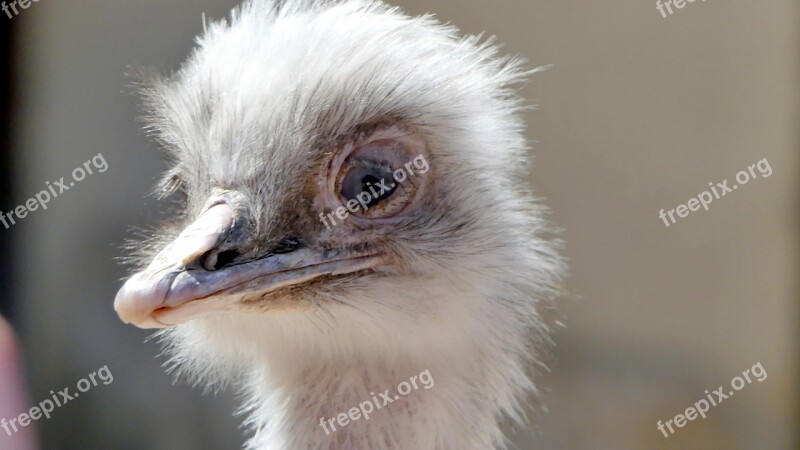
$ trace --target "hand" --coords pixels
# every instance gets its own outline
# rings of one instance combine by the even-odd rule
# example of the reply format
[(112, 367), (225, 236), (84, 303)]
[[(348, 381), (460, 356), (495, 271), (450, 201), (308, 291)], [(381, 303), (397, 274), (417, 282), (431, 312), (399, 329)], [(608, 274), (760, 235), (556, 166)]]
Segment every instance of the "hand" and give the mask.
[(22, 365), (16, 337), (11, 326), (0, 316), (0, 422), (0, 448), (10, 450), (36, 450), (35, 435), (32, 424), (24, 428), (15, 423), (18, 431), (15, 432), (10, 422), (15, 419), (21, 414), (29, 411), (30, 407), (26, 394), (26, 388), (22, 374)]

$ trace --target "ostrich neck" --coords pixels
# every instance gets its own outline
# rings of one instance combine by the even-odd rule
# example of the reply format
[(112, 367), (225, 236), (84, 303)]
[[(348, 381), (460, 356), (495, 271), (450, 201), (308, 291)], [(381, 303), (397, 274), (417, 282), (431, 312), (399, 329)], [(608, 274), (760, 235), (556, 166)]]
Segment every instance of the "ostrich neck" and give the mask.
[(250, 383), (250, 420), (256, 431), (247, 448), (262, 450), (373, 450), (494, 448), (497, 429), (495, 419), (498, 413), (495, 400), (483, 396), (483, 392), (496, 392), (481, 373), (444, 361), (433, 362), (391, 361), (387, 358), (381, 361), (336, 361), (318, 362), (311, 365), (269, 364), (259, 370)]

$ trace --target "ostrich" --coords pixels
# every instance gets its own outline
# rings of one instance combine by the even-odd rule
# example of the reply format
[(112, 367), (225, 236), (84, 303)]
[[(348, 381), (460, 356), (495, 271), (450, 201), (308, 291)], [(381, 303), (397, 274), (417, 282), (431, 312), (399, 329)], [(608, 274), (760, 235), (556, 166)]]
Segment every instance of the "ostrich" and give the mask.
[[(457, 30), (429, 16), (414, 17), (374, 0), (251, 0), (234, 10), (230, 18), (207, 26), (190, 58), (173, 76), (145, 75), (141, 84), (149, 130), (168, 152), (170, 166), (158, 188), (159, 195), (172, 199), (180, 212), (143, 242), (132, 245), (136, 272), (118, 292), (114, 306), (123, 322), (159, 332), (176, 374), (217, 389), (233, 384), (241, 389), (250, 436), (245, 448), (280, 450), (488, 449), (508, 446), (501, 428), (505, 420), (524, 422), (528, 401), (535, 397), (555, 322), (551, 315), (565, 269), (543, 209), (525, 186), (527, 147), (521, 113), (526, 107), (514, 88), (530, 74), (518, 58), (502, 56), (493, 40), (459, 36)], [(381, 396), (425, 373), (431, 384), (404, 395)], [(381, 407), (356, 419), (351, 411), (373, 398)]]

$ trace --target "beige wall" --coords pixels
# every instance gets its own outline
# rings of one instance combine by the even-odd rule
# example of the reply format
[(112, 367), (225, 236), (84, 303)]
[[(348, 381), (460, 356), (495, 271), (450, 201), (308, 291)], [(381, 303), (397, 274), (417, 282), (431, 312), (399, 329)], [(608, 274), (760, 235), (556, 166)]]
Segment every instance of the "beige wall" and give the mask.
[[(520, 449), (786, 449), (798, 447), (798, 209), (800, 46), (800, 3), (791, 0), (695, 2), (663, 19), (652, 1), (554, 1), (403, 0), (396, 3), (415, 13), (430, 11), (472, 33), (488, 30), (535, 65), (554, 64), (554, 68), (536, 76), (523, 92), (541, 108), (530, 115), (530, 134), (538, 160), (531, 181), (552, 208), (554, 221), (563, 228), (573, 272), (569, 287), (573, 295), (562, 304), (567, 328), (558, 335), (557, 363), (549, 379), (548, 413), (535, 420), (541, 433), (522, 430), (516, 435)], [(200, 12), (220, 17), (234, 1), (72, 0), (37, 3), (20, 18), (23, 93), (19, 116), (19, 192), (26, 196), (100, 151), (109, 159), (109, 173), (88, 180), (16, 230), (20, 297), (25, 306), (24, 335), (35, 399), (108, 363), (117, 376), (112, 386), (40, 426), (49, 446), (112, 448), (232, 448), (240, 439), (228, 397), (204, 398), (188, 387), (173, 387), (154, 360), (158, 347), (140, 344), (147, 334), (119, 326), (109, 305), (123, 271), (112, 263), (129, 224), (147, 225), (156, 214), (152, 200), (142, 200), (161, 167), (157, 151), (136, 128), (132, 98), (122, 92), (128, 65), (145, 64), (165, 70), (176, 67), (191, 47), (191, 37), (201, 30)], [(751, 385), (666, 440), (656, 429), (656, 420), (670, 418), (759, 361), (770, 375), (764, 382)], [(769, 159), (774, 175), (756, 180), (666, 229), (658, 215), (660, 208), (670, 209), (763, 158)]]

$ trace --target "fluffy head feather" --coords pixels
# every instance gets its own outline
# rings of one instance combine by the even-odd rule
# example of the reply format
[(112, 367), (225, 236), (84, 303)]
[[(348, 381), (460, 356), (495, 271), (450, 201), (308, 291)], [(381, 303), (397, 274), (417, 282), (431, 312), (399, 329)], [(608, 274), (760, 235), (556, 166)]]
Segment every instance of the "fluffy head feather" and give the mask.
[[(506, 447), (498, 423), (505, 415), (519, 421), (526, 398), (537, 390), (529, 368), (541, 365), (550, 342), (551, 322), (544, 316), (557, 296), (564, 267), (538, 207), (525, 184), (528, 148), (524, 135), (523, 104), (513, 87), (527, 76), (518, 59), (501, 56), (493, 40), (459, 36), (457, 29), (440, 23), (431, 16), (411, 17), (376, 0), (288, 1), (251, 0), (233, 12), (231, 19), (209, 25), (190, 58), (172, 78), (151, 78), (144, 93), (152, 131), (169, 153), (172, 166), (161, 185), (166, 194), (180, 193), (181, 213), (174, 226), (165, 226), (156, 241), (146, 244), (147, 262), (199, 213), (210, 195), (221, 189), (238, 191), (246, 216), (250, 257), (274, 246), (282, 235), (299, 236), (311, 245), (325, 246), (344, 233), (373, 233), (369, 238), (395, 256), (395, 262), (372, 271), (325, 278), (281, 291), (253, 308), (204, 317), (162, 333), (177, 371), (214, 386), (229, 380), (244, 385), (252, 435), (247, 448), (284, 450), (313, 449), (477, 449)], [(415, 214), (389, 227), (364, 231), (343, 226), (329, 234), (320, 227), (313, 181), (336, 145), (386, 122), (411, 128), (426, 141), (433, 182)], [(319, 425), (319, 417), (333, 417), (427, 369), (436, 383), (434, 389), (415, 392), (374, 415), (327, 436)], [(288, 309), (269, 305), (303, 305)]]

